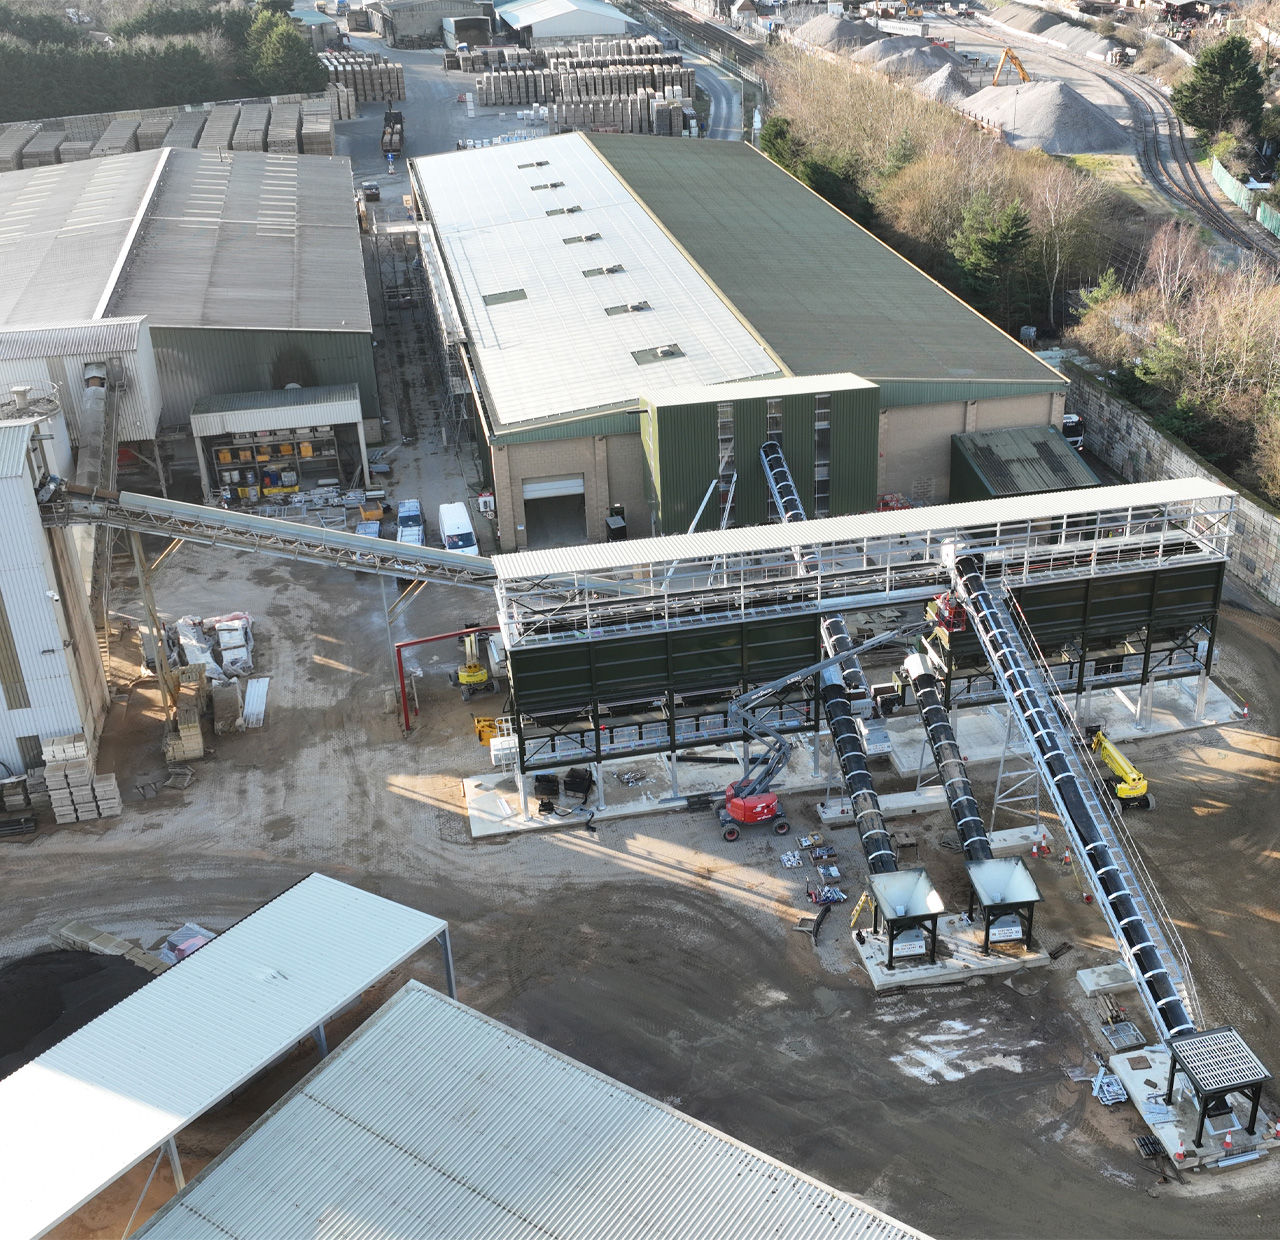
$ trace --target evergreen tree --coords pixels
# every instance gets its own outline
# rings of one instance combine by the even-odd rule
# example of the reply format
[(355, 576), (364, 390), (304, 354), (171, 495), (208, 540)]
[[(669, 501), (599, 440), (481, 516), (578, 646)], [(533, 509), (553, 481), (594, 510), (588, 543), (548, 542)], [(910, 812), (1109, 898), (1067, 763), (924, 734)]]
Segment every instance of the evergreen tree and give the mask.
[(269, 94), (309, 93), (323, 90), (328, 80), (327, 72), (320, 62), (308, 40), (286, 23), (272, 31), (259, 48), (255, 66), (255, 76), (262, 91)]
[(984, 191), (975, 195), (965, 207), (960, 227), (950, 240), (951, 251), (960, 269), (963, 283), (974, 306), (993, 316), (1006, 329), (1011, 327), (1017, 311), (1022, 308), (1018, 293), (1024, 282), (1023, 263), (1031, 237), (1029, 214), (1018, 199), (1001, 208), (996, 207), (989, 193)]
[(1252, 133), (1257, 131), (1262, 119), (1265, 81), (1253, 56), (1248, 39), (1241, 35), (1230, 35), (1202, 51), (1190, 76), (1174, 88), (1172, 98), (1174, 109), (1181, 120), (1210, 136), (1229, 130), (1234, 122), (1243, 122)]

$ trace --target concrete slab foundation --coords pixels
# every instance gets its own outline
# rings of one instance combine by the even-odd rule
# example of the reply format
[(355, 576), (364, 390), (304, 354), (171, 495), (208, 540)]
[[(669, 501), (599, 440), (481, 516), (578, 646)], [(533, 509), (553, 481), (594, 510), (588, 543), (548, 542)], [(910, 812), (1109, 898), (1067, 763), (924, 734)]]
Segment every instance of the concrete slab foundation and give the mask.
[(1033, 847), (1047, 845), (1052, 851), (1054, 847), (1054, 836), (1042, 825), (1008, 829), (990, 832), (988, 836), (991, 845), (993, 857), (1000, 858), (1028, 855)]
[[(1231, 1114), (1207, 1119), (1200, 1148), (1193, 1146), (1199, 1116), (1195, 1096), (1180, 1075), (1176, 1083), (1171, 1106), (1164, 1103), (1170, 1057), (1164, 1046), (1150, 1046), (1112, 1056), (1108, 1061), (1108, 1069), (1122, 1082), (1134, 1106), (1172, 1159), (1182, 1168), (1226, 1168), (1267, 1156), (1277, 1145), (1274, 1120), (1260, 1109), (1253, 1137), (1243, 1129), (1248, 1117), (1248, 1104), (1237, 1095), (1230, 1096), (1235, 1106)], [(1229, 1132), (1232, 1148), (1228, 1151), (1225, 1138)]]
[(1102, 994), (1117, 993), (1136, 988), (1135, 980), (1127, 968), (1122, 964), (1117, 963), (1100, 967), (1078, 970), (1075, 978), (1086, 995), (1091, 997)]
[(876, 992), (905, 987), (929, 986), (962, 981), (975, 977), (999, 975), (1048, 964), (1051, 959), (1045, 951), (1029, 950), (1020, 944), (993, 945), (990, 956), (982, 955), (982, 928), (959, 913), (939, 919), (939, 948), (937, 961), (931, 965), (925, 957), (904, 959), (896, 956), (893, 970), (887, 968), (888, 940), (885, 934), (874, 935), (864, 929), (864, 943), (859, 943), (854, 935), (854, 946)]
[[(1238, 721), (1244, 717), (1228, 694), (1210, 680), (1204, 717), (1195, 719), (1197, 678), (1183, 680), (1158, 682), (1154, 689), (1151, 726), (1145, 730), (1137, 727), (1137, 692), (1130, 689), (1097, 690), (1083, 698), (1079, 707), (1082, 726), (1099, 724), (1110, 739), (1118, 744)], [(956, 734), (965, 759), (969, 767), (998, 762), (1004, 750), (1007, 733), (1007, 709), (1003, 704), (961, 709), (956, 714)], [(920, 767), (925, 735), (918, 713), (913, 709), (884, 722), (892, 744), (890, 757), (894, 770), (901, 776), (914, 776)], [(932, 755), (924, 749), (925, 772), (933, 774)], [(1068, 706), (1074, 705), (1074, 696), (1067, 695)], [(1022, 737), (1014, 732), (1020, 746)]]
[[(931, 785), (911, 792), (883, 794), (878, 797), (883, 817), (887, 820), (922, 813), (931, 813), (948, 808), (944, 789), (939, 785)], [(819, 802), (815, 806), (821, 823), (832, 827), (851, 826), (855, 823), (851, 803), (844, 799)]]

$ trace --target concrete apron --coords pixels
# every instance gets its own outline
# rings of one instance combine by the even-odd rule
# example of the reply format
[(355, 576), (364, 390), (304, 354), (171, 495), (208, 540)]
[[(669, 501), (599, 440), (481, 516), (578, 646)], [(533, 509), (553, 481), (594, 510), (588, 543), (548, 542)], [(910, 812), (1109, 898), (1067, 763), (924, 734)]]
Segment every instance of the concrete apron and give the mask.
[[(1127, 689), (1098, 689), (1080, 701), (1081, 726), (1099, 725), (1113, 743), (1158, 737), (1242, 720), (1244, 716), (1227, 693), (1209, 681), (1204, 717), (1197, 721), (1195, 714), (1197, 678), (1155, 683), (1149, 727), (1142, 729), (1137, 723), (1138, 695)], [(955, 712), (957, 739), (969, 767), (998, 762), (1005, 750), (1007, 733), (1007, 706), (997, 705), (964, 708)], [(891, 739), (891, 764), (900, 777), (916, 776), (924, 757), (926, 779), (937, 775), (931, 754), (925, 746), (925, 731), (914, 708), (884, 722)], [(1026, 753), (1021, 731), (1015, 727), (1012, 740), (1017, 752)], [(1067, 696), (1068, 705), (1074, 705), (1074, 696)]]

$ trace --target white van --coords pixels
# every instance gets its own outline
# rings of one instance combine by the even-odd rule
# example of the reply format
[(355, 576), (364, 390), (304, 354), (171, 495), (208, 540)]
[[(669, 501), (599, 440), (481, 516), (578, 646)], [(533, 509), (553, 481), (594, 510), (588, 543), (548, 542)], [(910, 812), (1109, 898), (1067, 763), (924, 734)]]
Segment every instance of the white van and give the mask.
[(440, 534), (445, 549), (475, 555), (480, 554), (475, 535), (466, 504), (461, 502), (441, 504), (438, 511)]

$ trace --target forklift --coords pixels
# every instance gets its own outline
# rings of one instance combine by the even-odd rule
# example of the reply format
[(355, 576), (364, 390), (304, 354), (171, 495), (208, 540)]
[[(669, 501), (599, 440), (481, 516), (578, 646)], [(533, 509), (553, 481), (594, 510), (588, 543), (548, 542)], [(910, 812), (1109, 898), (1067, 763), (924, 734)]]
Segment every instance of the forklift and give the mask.
[(1097, 754), (1116, 777), (1109, 785), (1122, 809), (1130, 807), (1142, 810), (1154, 809), (1154, 797), (1149, 793), (1147, 780), (1105, 735), (1098, 725), (1087, 730), (1093, 752)]
[(729, 705), (728, 717), (731, 724), (736, 720), (750, 739), (763, 741), (765, 751), (745, 758), (743, 777), (726, 787), (724, 805), (716, 811), (723, 838), (729, 842), (737, 841), (745, 825), (769, 825), (778, 836), (790, 832), (790, 824), (777, 795), (770, 790), (773, 781), (789, 762), (793, 747), (785, 734), (757, 714), (755, 708), (764, 699), (793, 687), (825, 670), (851, 661), (870, 649), (893, 641), (914, 638), (934, 629), (936, 623), (930, 619), (878, 635), (849, 651), (833, 656), (745, 693)]

